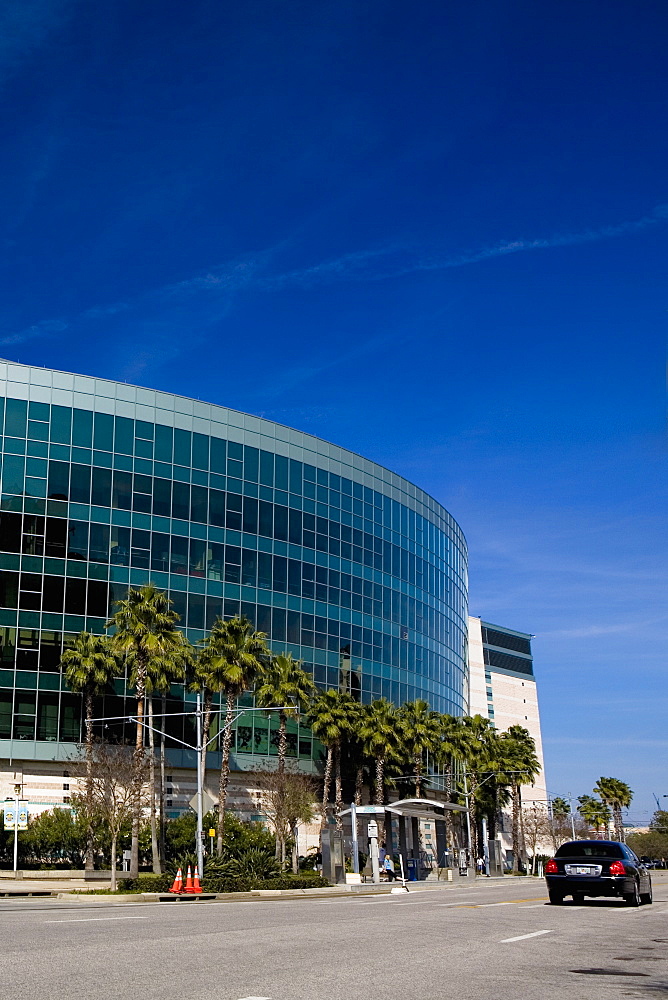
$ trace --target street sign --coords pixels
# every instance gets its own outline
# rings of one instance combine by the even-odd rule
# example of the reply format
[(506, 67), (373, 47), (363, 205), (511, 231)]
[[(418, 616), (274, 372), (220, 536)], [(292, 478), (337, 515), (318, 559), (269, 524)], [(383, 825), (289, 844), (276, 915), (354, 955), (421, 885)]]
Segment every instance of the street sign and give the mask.
[[(216, 804), (215, 800), (205, 791), (202, 792), (202, 804), (203, 814), (210, 812)], [(195, 812), (197, 812), (197, 793), (189, 800), (189, 807)]]

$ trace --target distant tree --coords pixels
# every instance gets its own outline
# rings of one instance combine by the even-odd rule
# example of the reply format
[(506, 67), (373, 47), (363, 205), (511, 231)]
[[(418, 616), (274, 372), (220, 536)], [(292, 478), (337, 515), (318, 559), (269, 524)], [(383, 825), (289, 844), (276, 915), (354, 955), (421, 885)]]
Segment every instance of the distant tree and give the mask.
[[(93, 750), (93, 807), (108, 828), (111, 842), (111, 888), (113, 892), (116, 888), (117, 872), (117, 851), (118, 839), (123, 828), (133, 816), (136, 803), (136, 782), (140, 779), (140, 789), (144, 786), (148, 773), (148, 759), (145, 751), (139, 763), (140, 769), (139, 776), (137, 772), (137, 755), (130, 747), (99, 742), (95, 744)], [(75, 796), (74, 801), (76, 806), (77, 800)]]
[(570, 839), (572, 835), (572, 831), (570, 821), (571, 808), (569, 802), (561, 797), (555, 797), (551, 802), (551, 832), (553, 844), (553, 850), (556, 851), (560, 844)]
[(624, 831), (622, 809), (629, 807), (633, 797), (633, 792), (626, 783), (618, 779), (601, 777), (595, 786), (594, 791), (605, 805), (611, 809), (614, 821), (615, 831), (615, 840), (624, 841)]
[(310, 823), (314, 818), (317, 806), (315, 781), (311, 776), (300, 771), (295, 767), (287, 768), (283, 770), (266, 770), (256, 772), (259, 788), (256, 798), (257, 804), (272, 823), (280, 848), (278, 856), (282, 868), (285, 868), (287, 839), (293, 838), (292, 861), (292, 871), (298, 873), (297, 843), (294, 833), (298, 823)]
[(598, 837), (602, 828), (606, 828), (610, 822), (611, 814), (609, 809), (603, 802), (591, 795), (583, 795), (578, 797), (578, 810), (582, 818), (589, 828), (593, 827)]
[(85, 750), (86, 762), (85, 785), (85, 805), (88, 834), (85, 862), (86, 871), (94, 868), (93, 850), (93, 815), (92, 792), (93, 731), (94, 700), (108, 689), (117, 670), (117, 663), (112, 650), (110, 640), (105, 636), (97, 636), (84, 631), (77, 636), (72, 646), (63, 653), (60, 664), (66, 683), (71, 691), (83, 693), (85, 716)]
[(531, 858), (531, 868), (532, 874), (536, 874), (536, 866), (537, 856), (543, 844), (552, 834), (552, 823), (547, 803), (535, 802), (522, 805), (523, 817), (522, 823), (527, 851)]

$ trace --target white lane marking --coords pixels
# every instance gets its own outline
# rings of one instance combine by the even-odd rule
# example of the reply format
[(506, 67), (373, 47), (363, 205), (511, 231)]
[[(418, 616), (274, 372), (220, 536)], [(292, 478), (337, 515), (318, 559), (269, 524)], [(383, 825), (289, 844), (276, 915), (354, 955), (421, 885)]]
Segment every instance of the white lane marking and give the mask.
[(144, 916), (133, 916), (128, 915), (124, 916), (95, 917), (89, 918), (84, 917), (78, 918), (66, 919), (46, 920), (47, 923), (60, 923), (83, 922), (91, 922), (115, 920), (135, 920), (148, 919)]
[(515, 901), (503, 901), (505, 902), (485, 903), (481, 904), (479, 903), (473, 904), (478, 908), (488, 907), (509, 905), (513, 905)]
[(270, 1000), (270, 998), (266, 997), (256, 997), (252, 996), (254, 997), (249, 997), (241, 998), (241, 1000)]
[[(547, 904), (545, 903), (541, 903), (537, 904), (534, 904), (522, 906), (518, 907), (524, 909), (529, 909), (543, 907)], [(572, 906), (568, 909), (573, 908)]]
[(552, 930), (540, 930), (534, 932), (506, 939), (501, 940), (500, 943), (511, 943), (547, 934), (553, 932)]
[(449, 903), (436, 904), (437, 906), (442, 907), (451, 907), (471, 905), (476, 905), (474, 901), (468, 901), (464, 900), (464, 901), (453, 902)]

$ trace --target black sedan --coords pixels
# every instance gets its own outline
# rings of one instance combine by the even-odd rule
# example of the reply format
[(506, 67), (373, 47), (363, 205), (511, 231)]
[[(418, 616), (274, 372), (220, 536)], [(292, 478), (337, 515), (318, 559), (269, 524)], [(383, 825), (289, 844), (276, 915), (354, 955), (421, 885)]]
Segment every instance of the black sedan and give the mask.
[(551, 904), (561, 904), (566, 896), (571, 895), (575, 904), (583, 902), (585, 897), (605, 896), (623, 898), (627, 905), (636, 907), (643, 903), (652, 903), (652, 886), (649, 871), (628, 846), (620, 842), (596, 840), (580, 840), (565, 843), (560, 846), (555, 855), (545, 866), (545, 875)]

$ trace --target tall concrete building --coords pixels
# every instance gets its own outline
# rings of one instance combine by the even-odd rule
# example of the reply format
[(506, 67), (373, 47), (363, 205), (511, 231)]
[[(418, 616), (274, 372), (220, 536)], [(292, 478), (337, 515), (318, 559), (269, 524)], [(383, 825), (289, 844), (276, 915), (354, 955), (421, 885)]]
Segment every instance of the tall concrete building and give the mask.
[[(531, 645), (532, 635), (483, 621), (479, 618), (469, 617), (469, 697), (468, 710), (470, 715), (478, 714), (491, 720), (498, 731), (505, 731), (515, 724), (524, 727), (534, 739), (541, 770), (533, 784), (522, 788), (523, 809), (531, 811), (535, 808), (540, 813), (546, 809), (547, 798), (538, 697)], [(511, 827), (509, 814), (506, 810), (502, 816), (500, 833), (504, 849), (509, 850), (511, 846)]]

